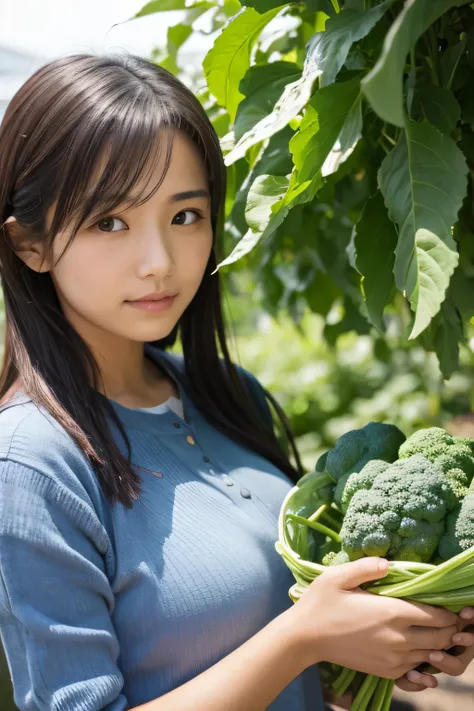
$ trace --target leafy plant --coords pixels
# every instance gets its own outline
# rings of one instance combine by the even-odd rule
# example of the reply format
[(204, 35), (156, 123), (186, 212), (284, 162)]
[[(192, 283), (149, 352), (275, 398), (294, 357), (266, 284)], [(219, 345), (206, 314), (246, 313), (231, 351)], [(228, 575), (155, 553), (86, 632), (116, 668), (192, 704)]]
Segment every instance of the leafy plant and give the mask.
[[(219, 133), (228, 171), (225, 247), (227, 255), (218, 267), (251, 268), (261, 287), (264, 306), (273, 315), (287, 309), (297, 323), (308, 308), (326, 318), (338, 307), (341, 320), (329, 323), (323, 335), (333, 344), (346, 331), (385, 333), (393, 315), (409, 306), (411, 315), (406, 335), (437, 354), (443, 375), (448, 378), (459, 365), (459, 344), (465, 340), (465, 328), (474, 314), (474, 220), (472, 196), (472, 173), (474, 165), (474, 4), (461, 0), (307, 0), (282, 4), (281, 0), (198, 0), (159, 0), (149, 3), (139, 14), (186, 8), (190, 25), (205, 12), (217, 36), (203, 63), (206, 85), (198, 82), (196, 92)], [(179, 70), (171, 42), (169, 66)], [(186, 34), (170, 27), (170, 33)]]

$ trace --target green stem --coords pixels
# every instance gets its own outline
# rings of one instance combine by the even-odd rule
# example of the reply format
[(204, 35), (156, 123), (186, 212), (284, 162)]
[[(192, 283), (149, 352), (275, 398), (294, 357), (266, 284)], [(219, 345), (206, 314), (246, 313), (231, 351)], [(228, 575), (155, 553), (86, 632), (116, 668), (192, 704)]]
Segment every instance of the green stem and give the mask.
[(357, 674), (356, 671), (348, 668), (344, 668), (339, 676), (332, 686), (333, 686), (333, 689), (337, 696), (343, 696), (350, 686)]
[[(451, 582), (454, 573), (459, 574), (461, 566), (465, 566), (471, 563), (474, 551), (474, 547), (466, 550), (442, 564), (437, 566), (434, 566), (432, 570), (414, 580), (410, 580), (406, 582), (388, 586), (384, 589), (380, 588), (376, 590), (377, 594), (393, 597), (404, 597), (416, 595), (422, 593), (431, 592), (431, 585), (435, 584), (449, 574)], [(375, 591), (368, 587), (369, 592)]]
[(468, 588), (457, 590), (447, 593), (435, 595), (428, 595), (421, 594), (413, 596), (408, 596), (406, 599), (430, 605), (442, 606), (452, 611), (457, 612), (466, 606), (474, 606), (474, 586), (469, 586)]
[(370, 704), (369, 711), (382, 711), (383, 706), (385, 702), (386, 696), (386, 692), (389, 685), (390, 679), (379, 678), (376, 689)]
[(388, 684), (386, 689), (384, 703), (381, 709), (381, 711), (390, 711), (393, 693), (393, 690), (395, 682), (394, 680), (389, 680), (389, 684)]
[(336, 532), (329, 528), (315, 521), (311, 521), (307, 519), (297, 515), (293, 514), (288, 514), (288, 517), (292, 520), (296, 522), (309, 527), (331, 538), (337, 542), (341, 544), (341, 538)]
[(322, 514), (323, 514), (327, 507), (327, 504), (323, 504), (310, 516), (308, 518), (309, 521), (317, 521)]
[(350, 711), (366, 711), (371, 698), (377, 685), (378, 678), (371, 675), (367, 675), (355, 698)]
[(322, 518), (325, 519), (328, 524), (330, 524), (334, 531), (335, 530), (338, 534), (341, 528), (341, 522), (332, 517), (332, 515), (328, 512), (330, 511), (325, 510), (322, 514)]

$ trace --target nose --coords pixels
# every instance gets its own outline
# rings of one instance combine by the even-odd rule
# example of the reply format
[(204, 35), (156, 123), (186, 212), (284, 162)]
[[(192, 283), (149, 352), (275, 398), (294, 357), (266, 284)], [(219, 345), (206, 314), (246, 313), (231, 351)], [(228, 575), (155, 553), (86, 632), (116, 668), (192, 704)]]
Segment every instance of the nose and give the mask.
[(174, 262), (171, 247), (165, 235), (154, 226), (147, 229), (145, 234), (143, 234), (139, 244), (140, 256), (138, 270), (138, 274), (139, 278), (144, 279), (151, 276), (161, 280), (168, 276), (174, 269)]

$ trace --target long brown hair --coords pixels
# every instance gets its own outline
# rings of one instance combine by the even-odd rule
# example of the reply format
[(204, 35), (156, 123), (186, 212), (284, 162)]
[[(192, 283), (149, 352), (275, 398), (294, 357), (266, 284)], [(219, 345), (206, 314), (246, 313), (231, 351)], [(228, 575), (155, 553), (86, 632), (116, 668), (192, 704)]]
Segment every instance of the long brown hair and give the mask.
[[(0, 273), (4, 296), (6, 319), (4, 358), (0, 374), (0, 401), (16, 382), (21, 382), (23, 392), (46, 410), (62, 425), (92, 463), (105, 496), (130, 508), (140, 494), (140, 476), (131, 468), (129, 439), (110, 402), (99, 394), (100, 371), (89, 347), (64, 316), (50, 273), (29, 269), (14, 251), (6, 219), (14, 215), (23, 240), (44, 241), (45, 257), (51, 258), (54, 235), (72, 225), (71, 241), (83, 223), (108, 213), (126, 201), (130, 205), (142, 204), (159, 188), (169, 166), (172, 143), (159, 140), (171, 132), (162, 130), (171, 127), (183, 131), (197, 144), (206, 167), (210, 189), (214, 245), (207, 268), (196, 295), (170, 336), (153, 344), (165, 350), (181, 337), (190, 399), (216, 428), (271, 461), (296, 482), (302, 470), (287, 420), (274, 398), (270, 398), (295, 458), (296, 469), (254, 404), (229, 356), (221, 307), (219, 274), (212, 274), (217, 264), (216, 241), (223, 229), (226, 171), (217, 134), (197, 98), (184, 84), (163, 68), (134, 55), (101, 56), (82, 54), (64, 57), (47, 64), (33, 74), (10, 101), (0, 128)], [(166, 149), (164, 174), (151, 192), (130, 198), (131, 191), (148, 168), (152, 172), (162, 152)], [(111, 433), (106, 414), (115, 421), (127, 445), (128, 459), (122, 454)], [(48, 227), (47, 211), (54, 204), (54, 215)], [(90, 181), (94, 172), (100, 176), (98, 181)]]

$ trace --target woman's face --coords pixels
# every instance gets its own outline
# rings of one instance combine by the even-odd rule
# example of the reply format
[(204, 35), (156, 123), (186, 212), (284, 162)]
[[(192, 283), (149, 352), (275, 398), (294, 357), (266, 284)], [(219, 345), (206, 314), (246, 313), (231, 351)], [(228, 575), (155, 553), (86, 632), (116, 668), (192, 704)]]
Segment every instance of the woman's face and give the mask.
[[(158, 191), (142, 205), (102, 219), (92, 227), (81, 228), (69, 248), (57, 262), (68, 240), (68, 233), (58, 233), (54, 245), (54, 265), (50, 271), (66, 317), (86, 340), (95, 341), (102, 331), (133, 341), (147, 342), (163, 338), (170, 333), (197, 292), (210, 256), (213, 240), (210, 199), (205, 168), (197, 148), (185, 134), (175, 130), (170, 167)], [(148, 307), (139, 308), (131, 303), (153, 292), (166, 293), (175, 298), (161, 303), (160, 310), (152, 310)], [(157, 183), (162, 172), (163, 156), (147, 188)], [(178, 193), (202, 191), (203, 196), (180, 198)]]

